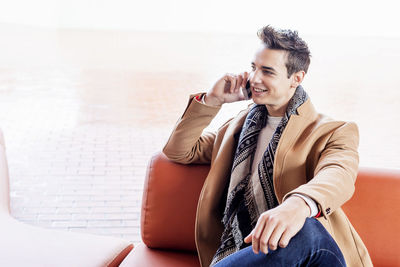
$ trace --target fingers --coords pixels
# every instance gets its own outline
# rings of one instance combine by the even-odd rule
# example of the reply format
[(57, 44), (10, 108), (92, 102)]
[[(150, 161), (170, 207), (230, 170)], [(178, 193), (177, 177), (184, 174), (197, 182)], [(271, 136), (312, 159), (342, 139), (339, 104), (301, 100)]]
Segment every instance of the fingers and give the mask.
[(290, 198), (275, 208), (264, 212), (260, 216), (254, 229), (245, 239), (246, 243), (249, 243), (251, 238), (252, 244), (252, 248), (255, 254), (258, 254), (260, 250), (267, 255), (268, 249), (273, 250), (277, 249), (278, 245), (282, 248), (287, 247), (292, 237), (298, 233), (304, 225), (306, 217), (302, 209), (299, 209), (299, 205), (295, 205), (298, 201), (289, 201)]
[(225, 82), (225, 86), (224, 91), (226, 93), (233, 93), (236, 85), (236, 79), (235, 75), (231, 74), (226, 74), (224, 78)]
[(227, 92), (231, 93), (231, 94), (239, 92), (240, 88), (245, 87), (248, 78), (248, 74), (249, 73), (245, 72), (238, 75), (230, 74), (226, 74), (224, 78), (226, 84), (225, 85), (225, 90), (223, 91)]
[(260, 248), (260, 244), (259, 242), (262, 234), (265, 227), (266, 219), (267, 216), (263, 215), (261, 215), (258, 221), (256, 226), (253, 231), (252, 241), (252, 245), (253, 251), (254, 253), (258, 254)]
[[(265, 249), (268, 249), (275, 250), (278, 248), (278, 243), (281, 238), (283, 233), (285, 232), (285, 228), (282, 224), (278, 224), (275, 228), (273, 232), (269, 238), (270, 239), (265, 241), (267, 244), (267, 248)], [(269, 252), (268, 251), (268, 250), (265, 251), (261, 250), (265, 253)]]
[(242, 83), (244, 79), (242, 75), (238, 75), (236, 79), (236, 85), (234, 89), (234, 92), (237, 93), (242, 86)]
[(278, 246), (282, 247), (286, 247), (293, 235), (289, 229), (285, 224), (281, 222), (273, 216), (269, 216), (265, 214), (262, 214), (259, 219), (256, 226), (250, 234), (245, 238), (245, 242), (248, 243), (252, 240), (252, 246), (254, 253), (258, 254), (260, 251), (266, 254), (268, 253), (268, 249), (273, 250), (277, 250)]
[[(270, 242), (272, 242), (271, 237), (275, 234), (274, 238), (276, 239), (277, 237), (278, 232), (282, 233), (284, 229), (281, 230), (281, 228), (278, 224), (278, 221), (274, 218), (276, 217), (269, 217), (266, 221), (264, 230), (261, 235), (259, 241), (259, 245), (261, 252), (265, 253), (266, 255), (268, 252), (268, 246), (271, 245), (270, 248), (273, 248), (273, 243)], [(278, 239), (275, 244), (276, 246), (277, 241), (279, 241), (280, 236), (279, 235)]]
[(244, 72), (242, 73), (237, 76), (237, 81), (238, 79), (237, 85), (235, 89), (236, 93), (237, 92), (242, 88), (245, 88), (246, 86), (246, 84), (248, 80), (248, 76), (249, 76), (247, 72)]
[(282, 248), (285, 248), (289, 243), (292, 237), (294, 236), (292, 232), (288, 229), (287, 230), (283, 232), (282, 236), (279, 242), (279, 246)]
[(246, 84), (249, 78), (249, 73), (248, 72), (244, 72), (243, 75), (243, 79), (244, 77), (242, 87), (245, 88), (246, 86)]

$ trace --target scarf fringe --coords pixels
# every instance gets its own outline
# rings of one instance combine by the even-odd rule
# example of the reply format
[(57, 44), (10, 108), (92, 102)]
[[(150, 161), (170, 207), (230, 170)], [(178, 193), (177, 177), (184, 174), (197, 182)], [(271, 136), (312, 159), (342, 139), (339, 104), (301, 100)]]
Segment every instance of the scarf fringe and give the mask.
[(248, 209), (250, 215), (251, 223), (252, 228), (254, 228), (256, 224), (259, 217), (259, 213), (254, 195), (252, 183), (251, 178), (248, 185), (246, 188), (244, 196), (245, 204)]

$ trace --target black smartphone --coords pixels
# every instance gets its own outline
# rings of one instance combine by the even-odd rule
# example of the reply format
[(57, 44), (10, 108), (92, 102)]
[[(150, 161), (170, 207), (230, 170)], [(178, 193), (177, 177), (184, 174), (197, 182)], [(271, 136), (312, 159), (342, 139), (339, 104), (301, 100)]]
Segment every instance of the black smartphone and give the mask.
[(247, 100), (251, 99), (252, 95), (250, 87), (250, 84), (249, 79), (246, 83), (245, 88), (242, 89), (243, 95), (245, 96), (246, 100)]

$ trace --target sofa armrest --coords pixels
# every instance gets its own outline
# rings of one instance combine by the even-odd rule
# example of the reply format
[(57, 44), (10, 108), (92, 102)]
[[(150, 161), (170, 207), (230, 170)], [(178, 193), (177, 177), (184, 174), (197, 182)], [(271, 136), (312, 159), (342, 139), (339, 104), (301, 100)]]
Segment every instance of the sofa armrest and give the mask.
[(198, 199), (205, 179), (209, 170), (209, 165), (185, 165), (174, 163), (168, 159), (165, 155), (160, 152), (153, 156), (149, 164), (147, 171), (144, 188), (141, 217), (141, 233), (143, 241), (149, 248), (157, 248), (181, 250), (196, 251), (195, 240), (195, 219)]

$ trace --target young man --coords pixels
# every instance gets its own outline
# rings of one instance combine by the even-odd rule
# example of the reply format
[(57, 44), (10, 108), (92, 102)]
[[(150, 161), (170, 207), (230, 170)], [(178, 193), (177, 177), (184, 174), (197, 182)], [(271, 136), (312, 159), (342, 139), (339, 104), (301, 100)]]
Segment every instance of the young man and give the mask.
[[(251, 63), (252, 71), (237, 75), (226, 74), (207, 92), (191, 96), (187, 108), (175, 127), (163, 151), (171, 160), (185, 164), (195, 163), (212, 164), (199, 200), (196, 221), (196, 242), (201, 266), (339, 266), (372, 266), (367, 250), (340, 207), (352, 196), (358, 168), (358, 130), (355, 124), (330, 119), (316, 112), (307, 94), (301, 85), (310, 63), (310, 54), (307, 44), (292, 30), (277, 30), (267, 25), (257, 33), (262, 42)], [(203, 132), (223, 104), (245, 99), (242, 90), (247, 87), (250, 91), (254, 104), (223, 125), (216, 133)]]

